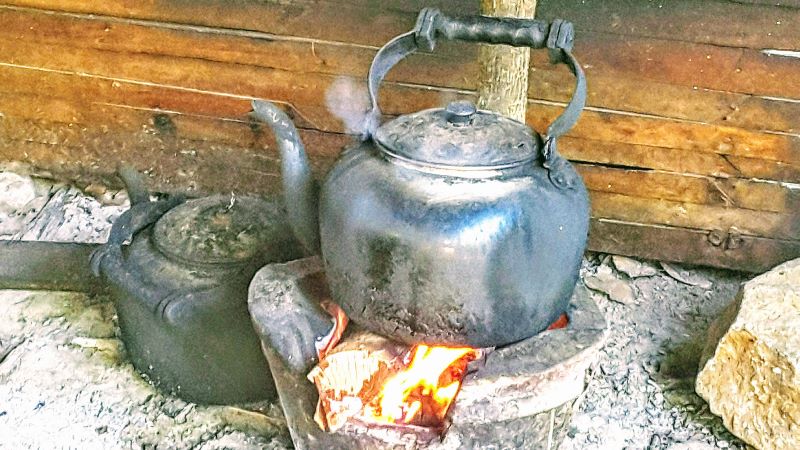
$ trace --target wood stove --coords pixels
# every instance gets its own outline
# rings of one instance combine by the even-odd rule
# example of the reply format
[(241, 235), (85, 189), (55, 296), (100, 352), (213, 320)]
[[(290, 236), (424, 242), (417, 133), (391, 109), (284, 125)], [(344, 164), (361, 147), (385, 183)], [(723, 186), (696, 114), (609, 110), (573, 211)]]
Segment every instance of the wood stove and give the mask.
[(573, 409), (584, 391), (586, 373), (605, 337), (605, 320), (581, 283), (577, 286), (570, 300), (567, 326), (547, 331), (513, 344), (494, 349), (483, 349), (486, 356), (472, 363), (442, 429), (398, 424), (393, 425), (348, 421), (334, 432), (324, 432), (314, 420), (318, 397), (317, 389), (306, 377), (317, 362), (316, 340), (329, 335), (333, 322), (321, 303), (329, 297), (320, 259), (313, 257), (282, 264), (268, 265), (258, 272), (250, 286), (249, 308), (265, 354), (268, 360), (295, 447), (299, 449), (420, 449), (441, 450), (465, 448), (484, 449), (517, 448), (555, 449), (564, 438)]

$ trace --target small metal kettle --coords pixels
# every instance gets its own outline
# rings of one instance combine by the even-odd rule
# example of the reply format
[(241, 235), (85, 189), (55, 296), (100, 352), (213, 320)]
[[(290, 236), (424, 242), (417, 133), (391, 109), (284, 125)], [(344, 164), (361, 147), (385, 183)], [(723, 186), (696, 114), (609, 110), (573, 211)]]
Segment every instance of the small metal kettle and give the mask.
[(265, 264), (292, 260), (303, 256), (303, 249), (292, 235), (280, 202), (251, 197), (213, 196), (187, 200), (174, 196), (152, 202), (134, 172), (123, 173), (133, 205), (115, 221), (107, 243), (91, 256), (94, 273), (100, 275), (114, 297), (122, 337), (133, 365), (160, 388), (187, 400), (200, 403), (224, 404), (269, 399), (275, 396), (274, 385), (247, 310), (247, 288), (254, 273)]
[[(531, 336), (544, 329), (564, 312), (577, 280), (580, 261), (586, 245), (590, 206), (582, 180), (556, 149), (556, 139), (574, 125), (585, 103), (586, 85), (582, 69), (571, 53), (573, 33), (569, 22), (480, 17), (449, 18), (432, 8), (421, 11), (415, 29), (388, 42), (377, 54), (369, 70), (368, 85), (371, 106), (360, 142), (345, 149), (318, 190), (296, 130), (286, 115), (272, 104), (255, 100), (254, 114), (273, 128), (281, 151), (285, 201), (293, 231), (310, 252), (321, 253), (332, 295), (353, 321), (364, 328), (405, 342), (486, 347), (504, 345)], [(438, 38), (550, 49), (551, 61), (566, 64), (577, 79), (575, 94), (563, 113), (542, 136), (522, 123), (491, 112), (478, 110), (470, 102), (456, 101), (444, 107), (403, 115), (379, 126), (378, 86), (388, 71), (404, 57), (418, 50), (432, 50)]]

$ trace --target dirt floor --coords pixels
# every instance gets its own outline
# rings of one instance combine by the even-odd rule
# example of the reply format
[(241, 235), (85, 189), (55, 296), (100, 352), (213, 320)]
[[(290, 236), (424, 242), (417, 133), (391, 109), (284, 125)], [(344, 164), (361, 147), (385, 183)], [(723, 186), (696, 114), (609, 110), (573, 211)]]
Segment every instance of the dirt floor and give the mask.
[[(286, 449), (292, 447), (279, 406), (267, 404), (203, 407), (160, 394), (139, 375), (127, 360), (119, 334), (113, 304), (109, 298), (75, 293), (0, 291), (0, 449)], [(595, 449), (652, 449), (695, 450), (719, 448), (745, 449), (745, 445), (729, 434), (692, 389), (698, 355), (708, 323), (733, 297), (740, 283), (750, 275), (714, 270), (688, 270), (684, 268), (593, 254), (588, 255), (581, 273), (609, 323), (609, 338), (590, 374), (587, 392), (573, 419), (564, 450)], [(127, 206), (126, 194), (89, 186), (89, 196), (73, 188), (0, 171), (0, 239), (31, 239), (104, 242), (112, 222)]]

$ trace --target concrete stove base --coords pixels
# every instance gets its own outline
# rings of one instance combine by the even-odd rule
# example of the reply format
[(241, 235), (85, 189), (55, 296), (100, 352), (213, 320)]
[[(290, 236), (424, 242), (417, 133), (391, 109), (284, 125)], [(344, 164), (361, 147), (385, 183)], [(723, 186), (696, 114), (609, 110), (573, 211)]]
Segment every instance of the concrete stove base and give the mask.
[(443, 438), (431, 440), (429, 433), (420, 433), (409, 427), (389, 427), (349, 425), (335, 433), (324, 432), (312, 421), (317, 397), (315, 386), (306, 379), (306, 375), (316, 362), (314, 340), (330, 331), (331, 319), (318, 305), (328, 294), (320, 261), (316, 258), (308, 258), (284, 264), (273, 264), (260, 269), (250, 285), (249, 306), (252, 318), (271, 369), (296, 449), (400, 449), (453, 450), (462, 448), (481, 449), (556, 449), (564, 438), (574, 407), (584, 390), (586, 373), (605, 337), (606, 324), (603, 316), (580, 283), (576, 288), (568, 310), (569, 324), (566, 328), (547, 331), (515, 344), (494, 350), (486, 357), (484, 365), (466, 378), (451, 413), (450, 424)]

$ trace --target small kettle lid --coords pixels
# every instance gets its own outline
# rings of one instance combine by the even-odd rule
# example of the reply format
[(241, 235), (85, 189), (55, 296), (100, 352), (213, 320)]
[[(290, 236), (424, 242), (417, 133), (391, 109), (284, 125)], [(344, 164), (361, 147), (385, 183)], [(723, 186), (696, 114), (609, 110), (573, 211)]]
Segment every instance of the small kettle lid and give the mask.
[(471, 102), (462, 100), (449, 103), (445, 108), (435, 108), (401, 116), (382, 125), (375, 131), (374, 138), (383, 152), (402, 160), (427, 166), (465, 170), (474, 169), (483, 170), (510, 167), (535, 159), (539, 153), (539, 139), (537, 134), (524, 124), (489, 111), (478, 110)]
[(276, 225), (281, 223), (280, 209), (275, 206), (259, 198), (217, 195), (188, 201), (170, 210), (155, 223), (153, 235), (153, 239), (159, 251), (171, 259), (191, 264), (207, 264), (212, 265), (246, 263), (257, 257), (268, 243), (270, 239), (274, 239)]

